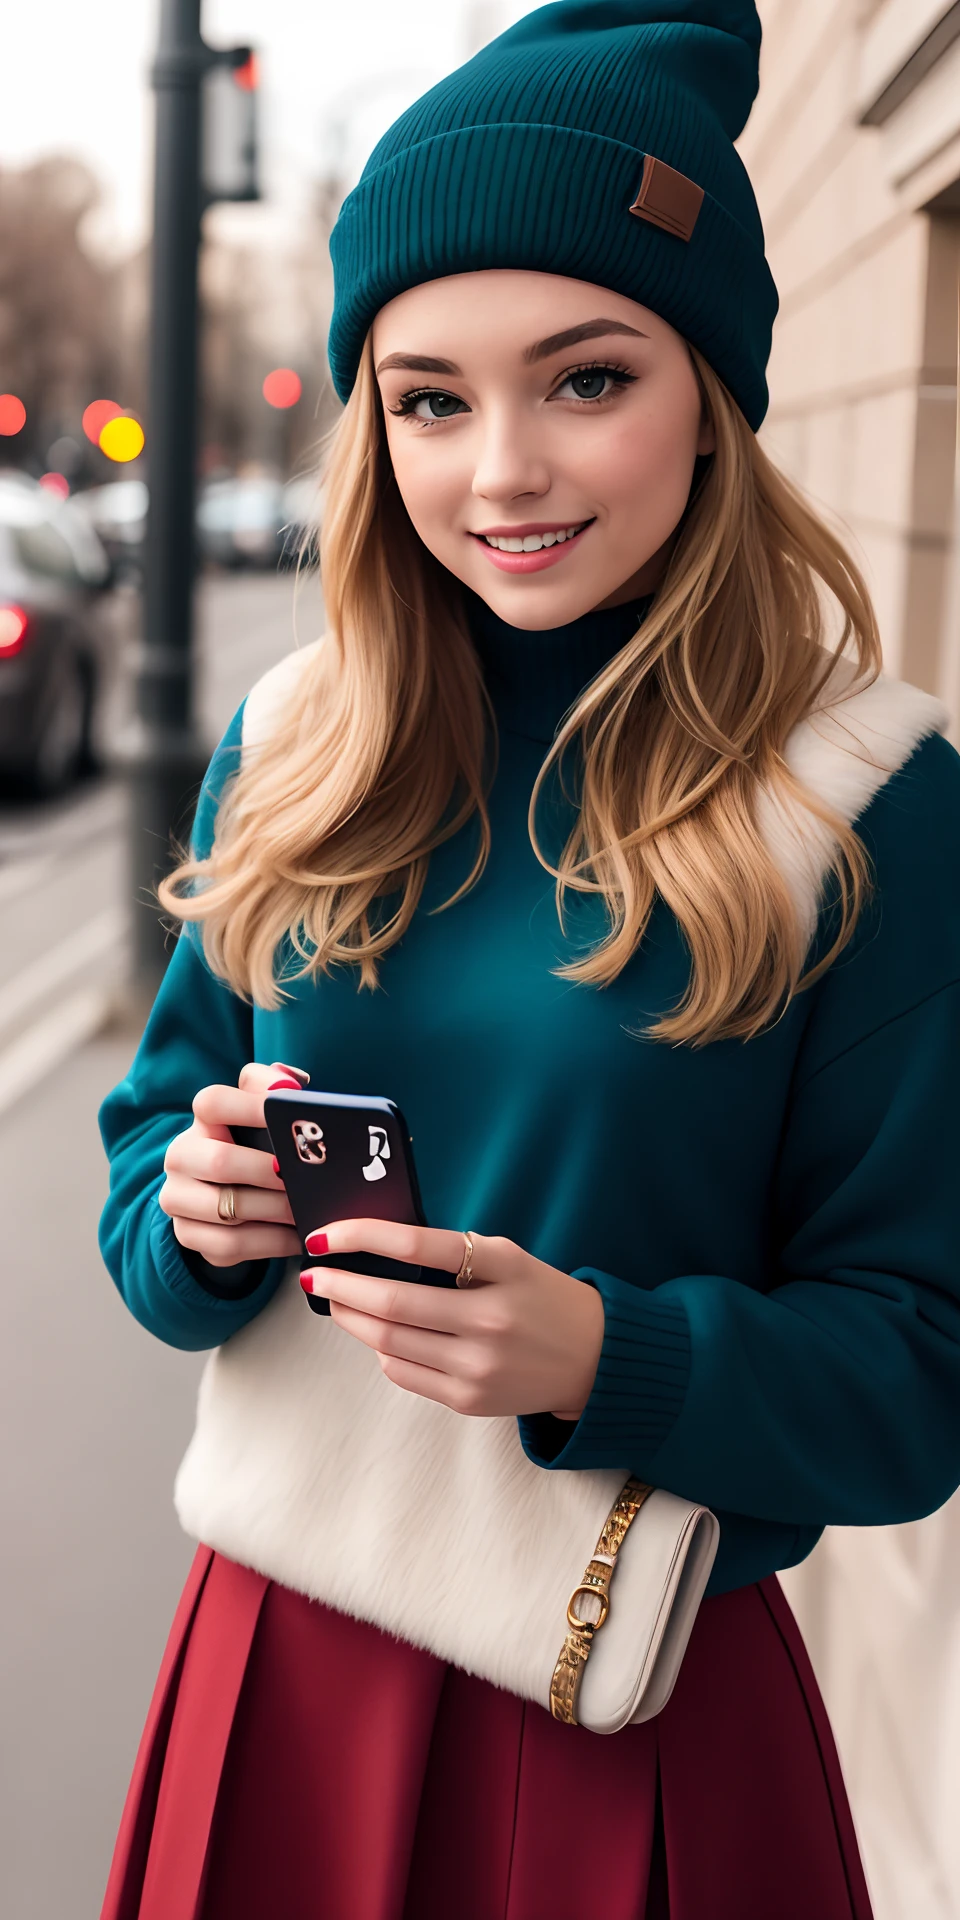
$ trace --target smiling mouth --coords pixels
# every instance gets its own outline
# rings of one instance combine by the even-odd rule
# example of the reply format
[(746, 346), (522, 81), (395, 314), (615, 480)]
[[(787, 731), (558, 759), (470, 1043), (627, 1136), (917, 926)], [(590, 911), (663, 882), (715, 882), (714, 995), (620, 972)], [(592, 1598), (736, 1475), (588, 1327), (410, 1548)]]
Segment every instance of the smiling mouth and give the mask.
[(486, 545), (502, 552), (516, 554), (537, 552), (557, 545), (561, 545), (574, 538), (593, 522), (590, 518), (582, 522), (554, 529), (521, 535), (477, 533), (476, 538)]

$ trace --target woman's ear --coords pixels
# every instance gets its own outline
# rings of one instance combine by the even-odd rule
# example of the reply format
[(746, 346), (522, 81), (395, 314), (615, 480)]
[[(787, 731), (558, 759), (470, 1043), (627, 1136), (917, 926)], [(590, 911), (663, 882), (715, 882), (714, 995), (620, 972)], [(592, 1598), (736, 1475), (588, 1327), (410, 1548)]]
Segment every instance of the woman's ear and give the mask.
[(714, 425), (708, 409), (704, 405), (701, 415), (701, 423), (697, 446), (697, 456), (707, 456), (716, 453), (716, 435)]

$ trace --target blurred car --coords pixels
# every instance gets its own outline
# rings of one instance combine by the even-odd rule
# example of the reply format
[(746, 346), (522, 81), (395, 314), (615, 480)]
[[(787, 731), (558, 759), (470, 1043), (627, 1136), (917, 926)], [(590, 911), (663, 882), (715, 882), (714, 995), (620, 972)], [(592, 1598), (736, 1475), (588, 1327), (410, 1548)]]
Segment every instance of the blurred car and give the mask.
[(81, 491), (74, 497), (73, 506), (93, 529), (106, 551), (117, 579), (140, 580), (149, 496), (146, 483), (142, 479), (127, 478)]
[(322, 513), (322, 499), (319, 476), (315, 471), (304, 475), (299, 475), (287, 482), (283, 490), (284, 540), (282, 564), (295, 567), (301, 555), (305, 564), (317, 564), (319, 557), (319, 536)]
[(108, 555), (92, 527), (71, 501), (62, 500), (22, 474), (0, 472), (0, 782), (46, 795), (65, 788), (91, 758), (97, 697), (112, 665), (113, 640), (107, 623), (97, 619), (98, 603), (113, 579)]
[[(308, 559), (316, 559), (316, 539), (319, 517), (319, 493), (316, 475), (298, 476), (284, 485), (270, 476), (222, 476), (203, 485), (197, 504), (198, 547), (201, 557), (228, 568), (294, 566), (303, 546)], [(76, 510), (85, 516), (107, 551), (117, 578), (139, 582), (142, 572), (149, 495), (146, 481), (128, 478), (86, 490), (75, 497)]]
[(209, 482), (203, 487), (198, 501), (196, 519), (199, 548), (203, 557), (231, 569), (252, 566), (272, 569), (279, 565), (285, 547), (283, 487), (279, 480), (268, 476), (235, 476)]

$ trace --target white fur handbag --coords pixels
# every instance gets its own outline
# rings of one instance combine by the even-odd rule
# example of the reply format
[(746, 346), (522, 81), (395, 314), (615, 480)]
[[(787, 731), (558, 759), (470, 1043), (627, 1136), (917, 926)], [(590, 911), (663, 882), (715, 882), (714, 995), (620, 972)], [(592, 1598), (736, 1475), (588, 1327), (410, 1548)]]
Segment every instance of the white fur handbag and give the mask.
[(526, 1459), (513, 1418), (467, 1418), (387, 1382), (373, 1353), (334, 1324), (306, 1313), (294, 1266), (269, 1307), (209, 1358), (200, 1391), (197, 1427), (177, 1478), (176, 1501), (181, 1524), (193, 1537), (281, 1583), (425, 1649), (443, 1660), (602, 1734), (658, 1714), (672, 1691), (716, 1551), (720, 1530), (712, 1513), (664, 1491), (640, 1489), (626, 1471), (544, 1471)]

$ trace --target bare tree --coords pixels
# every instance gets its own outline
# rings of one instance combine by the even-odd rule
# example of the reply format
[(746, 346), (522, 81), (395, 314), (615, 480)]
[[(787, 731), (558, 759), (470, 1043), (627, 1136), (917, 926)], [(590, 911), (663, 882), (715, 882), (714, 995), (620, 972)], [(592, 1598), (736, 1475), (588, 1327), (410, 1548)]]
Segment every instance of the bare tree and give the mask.
[(80, 417), (89, 400), (99, 396), (114, 397), (122, 405), (127, 397), (118, 391), (119, 361), (117, 269), (95, 260), (82, 244), (81, 224), (99, 200), (99, 185), (90, 171), (77, 160), (52, 156), (21, 170), (0, 170), (0, 389), (15, 393), (26, 406), (27, 420), (22, 433), (0, 445), (1, 450), (20, 463), (43, 469), (52, 443), (65, 434), (82, 441)]
[[(79, 161), (54, 156), (21, 170), (0, 170), (0, 388), (21, 398), (28, 414), (22, 433), (0, 440), (0, 465), (9, 460), (39, 473), (51, 463), (51, 450), (68, 436), (81, 451), (72, 479), (85, 483), (117, 477), (117, 469), (82, 435), (82, 410), (95, 398), (110, 398), (145, 421), (148, 469), (150, 432), (145, 377), (145, 343), (149, 326), (149, 246), (113, 263), (99, 258), (84, 245), (84, 222), (99, 203), (100, 188), (93, 174)], [(269, 238), (252, 218), (247, 240), (236, 240), (236, 222), (224, 232), (208, 214), (201, 258), (201, 443), (206, 463), (233, 469), (254, 461), (292, 474), (313, 465), (318, 442), (339, 411), (326, 368), (326, 337), (333, 292), (327, 239), (343, 193), (333, 176), (319, 185), (293, 236)], [(293, 365), (303, 381), (302, 399), (288, 414), (278, 414), (263, 400), (262, 381), (272, 367)]]

